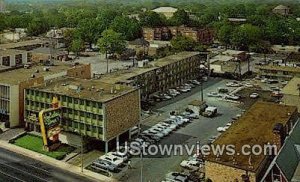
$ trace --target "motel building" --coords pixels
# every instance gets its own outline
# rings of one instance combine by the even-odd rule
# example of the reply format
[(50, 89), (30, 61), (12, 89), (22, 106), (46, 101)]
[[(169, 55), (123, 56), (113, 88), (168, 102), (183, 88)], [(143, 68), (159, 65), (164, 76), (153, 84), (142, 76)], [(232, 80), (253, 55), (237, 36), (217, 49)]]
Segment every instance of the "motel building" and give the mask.
[(60, 124), (62, 131), (59, 135), (59, 139), (62, 143), (66, 143), (77, 147), (81, 145), (81, 136), (84, 140), (84, 145), (87, 147), (91, 146), (106, 152), (116, 147), (117, 142), (121, 143), (127, 141), (131, 136), (130, 129), (139, 124), (140, 118), (140, 90), (123, 85), (103, 83), (100, 79), (83, 79), (65, 76), (66, 77), (57, 78), (47, 81), (43, 84), (34, 86), (25, 90), (25, 112), (26, 130), (41, 132), (38, 116), (40, 111), (51, 108), (53, 98), (57, 98), (60, 104), (61, 110), (61, 117)]

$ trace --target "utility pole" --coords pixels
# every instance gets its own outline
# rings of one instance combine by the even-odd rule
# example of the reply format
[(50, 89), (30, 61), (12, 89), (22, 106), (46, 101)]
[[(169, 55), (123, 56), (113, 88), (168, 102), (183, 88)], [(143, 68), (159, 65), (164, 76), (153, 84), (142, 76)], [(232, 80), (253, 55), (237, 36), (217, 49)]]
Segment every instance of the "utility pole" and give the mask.
[(81, 135), (81, 171), (83, 174), (83, 167), (84, 169), (83, 164), (84, 166), (83, 161), (83, 137), (81, 132), (80, 131)]

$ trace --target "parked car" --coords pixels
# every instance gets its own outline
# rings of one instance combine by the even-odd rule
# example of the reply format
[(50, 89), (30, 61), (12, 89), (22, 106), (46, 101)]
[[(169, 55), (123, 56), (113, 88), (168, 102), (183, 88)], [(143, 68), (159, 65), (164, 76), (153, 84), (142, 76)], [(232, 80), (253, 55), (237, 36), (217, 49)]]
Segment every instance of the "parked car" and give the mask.
[(114, 152), (110, 152), (108, 153), (119, 158), (123, 159), (124, 162), (128, 161), (129, 156), (128, 155), (127, 153), (123, 153), (118, 151)]
[(200, 82), (196, 80), (193, 80), (190, 82), (196, 85), (200, 85), (201, 83)]
[(195, 160), (183, 160), (180, 164), (181, 167), (186, 168), (192, 170), (198, 170), (200, 166), (200, 162), (199, 162)]
[(230, 100), (234, 100), (235, 101), (240, 99), (240, 97), (236, 95), (230, 94), (227, 95), (226, 96), (225, 94), (224, 99)]
[(206, 96), (211, 97), (223, 97), (221, 95), (216, 92), (210, 92), (206, 94), (208, 95)]
[(216, 115), (217, 113), (217, 107), (213, 107), (209, 106), (209, 108), (208, 106), (202, 114), (203, 116), (208, 117), (212, 117)]
[(187, 182), (188, 180), (188, 176), (184, 174), (176, 172), (171, 172), (167, 174), (166, 173), (166, 178), (164, 179), (178, 182)]
[(266, 81), (268, 82), (266, 83), (271, 84), (275, 84), (280, 82), (278, 80), (270, 79)]
[(282, 93), (277, 91), (273, 91), (271, 94), (272, 97), (283, 97), (283, 94)]
[(230, 91), (226, 88), (219, 87), (218, 90), (219, 93), (228, 93)]
[(251, 93), (249, 97), (254, 99), (259, 97), (259, 94), (257, 93)]
[(107, 170), (111, 172), (115, 172), (118, 168), (116, 165), (110, 162), (105, 160), (98, 159), (92, 163), (91, 167), (94, 168), (94, 167), (99, 168), (105, 170)]
[(122, 159), (112, 155), (110, 155), (106, 154), (102, 156), (98, 159), (101, 159), (109, 162), (117, 166), (119, 166), (123, 164), (124, 160), (122, 160)]
[(219, 132), (225, 132), (227, 130), (223, 127), (218, 127), (217, 130)]
[(235, 82), (230, 82), (226, 83), (226, 86), (231, 87), (238, 87), (242, 86), (239, 82), (233, 81)]

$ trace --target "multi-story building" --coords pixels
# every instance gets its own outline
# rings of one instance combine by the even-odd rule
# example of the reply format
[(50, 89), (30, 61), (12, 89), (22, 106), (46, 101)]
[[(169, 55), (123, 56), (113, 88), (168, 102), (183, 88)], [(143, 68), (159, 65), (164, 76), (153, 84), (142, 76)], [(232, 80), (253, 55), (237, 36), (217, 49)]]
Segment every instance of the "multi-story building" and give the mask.
[(203, 28), (188, 27), (182, 26), (178, 26), (180, 27), (165, 27), (147, 28), (143, 28), (143, 35), (144, 39), (148, 41), (161, 40), (171, 40), (173, 36), (174, 37), (179, 36), (184, 36), (189, 37), (198, 42), (205, 44), (209, 44), (213, 42), (214, 37), (214, 33), (211, 29)]
[[(294, 106), (279, 105), (279, 104), (264, 102), (256, 102), (238, 121), (234, 122), (229, 129), (213, 142), (212, 146), (216, 147), (218, 146), (222, 147), (228, 145), (234, 146), (234, 152), (228, 151), (221, 153), (212, 153), (206, 157), (205, 168), (206, 177), (215, 182), (245, 181), (252, 182), (260, 181), (266, 172), (276, 153), (280, 150), (284, 143), (285, 139), (298, 121), (298, 115), (297, 108)], [(258, 147), (269, 152), (254, 152), (254, 146)], [(269, 151), (266, 147), (268, 144), (273, 147)], [(249, 149), (245, 150), (245, 145), (250, 146)]]
[(71, 64), (63, 63), (59, 62), (55, 62), (53, 66), (33, 65), (30, 67), (21, 68), (3, 72), (0, 73), (0, 123), (5, 123), (7, 128), (11, 127), (22, 126), (24, 125), (24, 89), (35, 85), (42, 84), (46, 80), (67, 75), (75, 77), (84, 78), (91, 78), (91, 70), (90, 65), (79, 65), (75, 66)]
[(47, 81), (43, 84), (34, 86), (26, 89), (25, 96), (25, 108), (26, 128), (30, 130), (40, 131), (38, 116), (40, 110), (51, 108), (52, 97), (57, 97), (60, 102), (62, 109), (62, 114), (61, 125), (64, 131), (63, 135), (67, 138), (73, 138), (71, 133), (80, 134), (86, 138), (95, 139), (105, 146), (106, 153), (111, 145), (112, 146), (122, 138), (128, 138), (130, 134), (130, 128), (138, 124), (140, 119), (140, 95), (139, 90), (134, 88), (123, 85), (109, 84), (96, 79), (90, 80), (67, 77), (63, 77)]
[(4, 50), (0, 50), (0, 66), (9, 68), (10, 67), (16, 67), (21, 66), (27, 63), (28, 62), (30, 62), (30, 53), (29, 53), (26, 51), (10, 49), (6, 49)]
[(141, 90), (141, 94), (142, 98), (148, 98), (152, 94), (165, 91), (170, 88), (173, 88), (181, 85), (189, 80), (198, 78), (200, 75), (200, 68), (201, 62), (206, 60), (206, 55), (195, 52), (181, 52), (174, 55), (168, 56), (155, 61), (151, 62), (146, 66), (142, 68), (133, 68), (129, 70), (122, 70), (103, 76), (103, 81), (109, 83), (118, 83), (133, 86), (138, 86)]
[(258, 75), (262, 77), (278, 79), (285, 80), (289, 80), (293, 78), (294, 76), (299, 77), (300, 77), (300, 68), (298, 67), (287, 66), (281, 65), (265, 65), (263, 66), (256, 66), (256, 68), (258, 71)]

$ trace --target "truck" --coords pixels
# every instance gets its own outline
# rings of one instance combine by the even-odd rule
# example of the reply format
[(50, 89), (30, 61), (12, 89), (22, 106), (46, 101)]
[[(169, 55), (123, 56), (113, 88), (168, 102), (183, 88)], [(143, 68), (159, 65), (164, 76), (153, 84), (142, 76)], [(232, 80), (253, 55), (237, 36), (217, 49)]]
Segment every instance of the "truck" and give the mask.
[(209, 106), (209, 108), (208, 106), (202, 114), (203, 116), (208, 117), (214, 117), (217, 113), (217, 107), (215, 107)]

